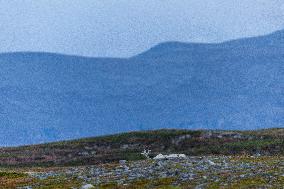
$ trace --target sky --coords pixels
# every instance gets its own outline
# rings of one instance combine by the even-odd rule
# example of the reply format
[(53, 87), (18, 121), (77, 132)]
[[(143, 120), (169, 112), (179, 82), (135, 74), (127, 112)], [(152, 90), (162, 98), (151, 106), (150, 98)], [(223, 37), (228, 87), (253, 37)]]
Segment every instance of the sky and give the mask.
[(0, 0), (0, 52), (33, 51), (53, 52), (67, 54), (97, 57), (129, 57), (139, 53), (161, 42), (170, 41), (195, 42), (204, 42), (208, 43), (225, 41), (238, 38), (262, 35), (284, 28), (284, 0), (279, 0)]

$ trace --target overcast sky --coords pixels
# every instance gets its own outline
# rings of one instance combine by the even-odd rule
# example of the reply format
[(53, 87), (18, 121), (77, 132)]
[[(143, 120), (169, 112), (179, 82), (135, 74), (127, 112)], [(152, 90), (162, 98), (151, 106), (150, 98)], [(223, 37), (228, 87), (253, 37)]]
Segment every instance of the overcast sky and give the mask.
[(237, 38), (260, 35), (284, 28), (284, 0), (0, 0), (0, 52), (23, 51), (38, 51), (53, 52), (89, 56), (107, 56), (128, 57), (140, 52), (158, 43), (166, 41), (201, 42), (217, 42)]

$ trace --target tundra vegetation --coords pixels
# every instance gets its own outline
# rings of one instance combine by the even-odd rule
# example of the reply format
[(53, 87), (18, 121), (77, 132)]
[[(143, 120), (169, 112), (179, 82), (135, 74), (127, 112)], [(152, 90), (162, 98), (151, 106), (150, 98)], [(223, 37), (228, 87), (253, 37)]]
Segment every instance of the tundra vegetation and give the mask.
[[(100, 188), (167, 188), (172, 189), (195, 188), (280, 188), (284, 186), (284, 128), (253, 131), (231, 131), (209, 130), (160, 130), (124, 133), (115, 135), (36, 145), (5, 148), (0, 148), (0, 188), (85, 188), (89, 187)], [(152, 159), (159, 154), (185, 154), (187, 158), (167, 159)], [(140, 153), (146, 149), (149, 159)]]

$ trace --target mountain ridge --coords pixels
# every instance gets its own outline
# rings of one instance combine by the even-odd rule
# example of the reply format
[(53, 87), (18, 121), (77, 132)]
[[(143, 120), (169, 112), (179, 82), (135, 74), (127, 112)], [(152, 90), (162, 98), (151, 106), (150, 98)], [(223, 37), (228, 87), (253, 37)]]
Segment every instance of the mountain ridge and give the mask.
[(207, 49), (216, 48), (221, 48), (219, 49), (225, 48), (232, 47), (230, 48), (242, 47), (255, 46), (257, 42), (262, 40), (265, 39), (262, 43), (257, 46), (262, 46), (267, 45), (271, 47), (271, 46), (279, 44), (279, 41), (276, 40), (280, 40), (281, 45), (283, 45), (282, 48), (284, 48), (284, 35), (284, 30), (279, 30), (272, 33), (264, 35), (252, 37), (228, 40), (223, 42), (213, 43), (193, 43), (174, 41), (163, 42), (158, 44), (147, 50), (139, 54), (132, 57), (133, 58), (138, 58), (148, 53), (149, 52), (159, 50), (177, 50), (182, 49), (191, 50), (197, 48), (209, 48)]
[(284, 37), (284, 29), (282, 30), (278, 30), (271, 33), (258, 36), (249, 37), (232, 39), (220, 42), (211, 43), (201, 42), (191, 42), (171, 41), (167, 41), (159, 43), (141, 53), (136, 54), (138, 55), (131, 56), (127, 58), (111, 57), (100, 57), (86, 56), (69, 54), (65, 54), (54, 52), (34, 51), (22, 51), (2, 52), (1, 51), (0, 56), (19, 55), (42, 55), (57, 56), (76, 57), (80, 58), (101, 59), (130, 59), (135, 57), (154, 48), (159, 47), (169, 46), (169, 47), (173, 45), (174, 46), (193, 47), (200, 46), (211, 46), (218, 45), (231, 44), (237, 41), (253, 40), (256, 39), (268, 37), (280, 37), (282, 40)]
[[(234, 40), (230, 42), (217, 44), (170, 43), (159, 45), (137, 56), (126, 58), (97, 58), (35, 52), (20, 52), (0, 54), (0, 126), (0, 146), (7, 146), (32, 144), (77, 138), (109, 134), (135, 130), (144, 130), (166, 128), (197, 129), (195, 128), (218, 129), (257, 129), (273, 127), (283, 127), (284, 122), (283, 117), (283, 90), (284, 84), (282, 39), (284, 40), (284, 30), (268, 35), (245, 39)], [(250, 48), (243, 48), (242, 44), (248, 44)]]

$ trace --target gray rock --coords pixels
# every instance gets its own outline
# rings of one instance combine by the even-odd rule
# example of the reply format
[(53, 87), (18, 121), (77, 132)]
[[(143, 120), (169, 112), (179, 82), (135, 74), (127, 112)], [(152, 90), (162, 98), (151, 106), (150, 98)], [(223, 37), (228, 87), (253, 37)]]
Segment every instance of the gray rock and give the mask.
[(83, 189), (91, 189), (95, 187), (91, 184), (87, 184), (85, 185), (84, 185), (80, 188)]

